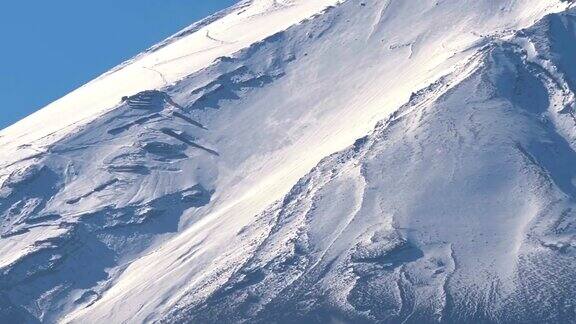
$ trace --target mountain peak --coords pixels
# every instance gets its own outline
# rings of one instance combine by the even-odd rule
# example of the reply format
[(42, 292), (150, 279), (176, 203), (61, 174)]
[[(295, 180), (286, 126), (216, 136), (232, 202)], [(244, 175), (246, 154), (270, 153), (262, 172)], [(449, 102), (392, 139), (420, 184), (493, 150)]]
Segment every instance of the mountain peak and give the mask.
[(559, 0), (500, 1), (292, 0), (246, 0), (186, 29), (0, 133), (0, 215), (0, 322), (282, 322), (569, 322), (574, 320), (574, 214), (574, 87), (575, 19), (570, 4)]

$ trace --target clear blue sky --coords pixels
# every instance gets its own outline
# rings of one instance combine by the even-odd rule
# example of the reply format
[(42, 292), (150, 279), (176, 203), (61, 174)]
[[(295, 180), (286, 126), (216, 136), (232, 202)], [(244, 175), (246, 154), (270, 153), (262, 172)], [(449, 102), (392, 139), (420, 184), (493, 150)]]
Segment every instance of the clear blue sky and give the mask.
[(210, 14), (233, 4), (237, 0), (100, 0), (96, 1), (76, 0), (5, 0), (0, 6), (0, 93), (0, 129), (9, 125), (37, 110), (143, 50), (192, 23)]

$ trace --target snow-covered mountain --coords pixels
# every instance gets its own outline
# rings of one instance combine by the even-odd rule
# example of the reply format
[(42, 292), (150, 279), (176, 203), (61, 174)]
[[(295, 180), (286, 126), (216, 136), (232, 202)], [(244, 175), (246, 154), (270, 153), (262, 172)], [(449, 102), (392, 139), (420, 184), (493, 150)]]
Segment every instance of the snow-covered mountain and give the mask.
[(248, 0), (197, 23), (0, 133), (0, 323), (331, 323), (569, 323), (576, 321), (576, 11), (569, 0)]

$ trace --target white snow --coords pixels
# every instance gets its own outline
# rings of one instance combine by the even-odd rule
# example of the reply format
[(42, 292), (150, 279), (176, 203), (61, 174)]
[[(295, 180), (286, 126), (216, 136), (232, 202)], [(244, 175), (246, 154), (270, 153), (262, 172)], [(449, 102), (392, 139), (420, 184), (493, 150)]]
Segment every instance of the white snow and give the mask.
[(6, 160), (17, 146), (33, 144), (37, 147), (45, 147), (115, 107), (123, 96), (131, 95), (143, 90), (161, 88), (174, 82), (209, 65), (219, 57), (226, 56), (287, 28), (319, 12), (328, 6), (336, 4), (339, 0), (287, 1), (263, 0), (243, 1), (222, 18), (203, 26), (194, 32), (173, 40), (168, 40), (166, 45), (147, 53), (143, 54), (81, 87), (26, 118), (0, 132), (0, 144), (3, 148), (2, 153)]
[[(0, 133), (0, 184), (25, 165), (42, 164), (59, 176), (39, 173), (53, 193), (33, 198), (43, 201), (42, 215), (57, 216), (28, 233), (0, 239), (0, 268), (10, 269), (20, 257), (40, 251), (37, 241), (63, 237), (62, 224), (88, 224), (86, 231), (101, 225), (104, 229), (86, 244), (98, 260), (83, 260), (95, 272), (82, 277), (93, 286), (66, 288), (66, 275), (56, 274), (53, 282), (26, 286), (26, 293), (14, 293), (15, 299), (25, 305), (47, 285), (61, 285), (62, 294), (39, 311), (48, 322), (143, 322), (164, 319), (175, 310), (183, 311), (223, 286), (268, 235), (269, 224), (253, 227), (267, 213), (294, 213), (261, 254), (272, 260), (291, 243), (301, 226), (310, 226), (309, 241), (318, 265), (326, 258), (345, 255), (358, 235), (393, 229), (398, 212), (387, 208), (402, 199), (415, 202), (404, 210), (410, 219), (425, 222), (424, 212), (443, 213), (466, 233), (488, 231), (510, 236), (489, 246), (497, 251), (511, 245), (521, 249), (523, 229), (542, 206), (537, 202), (526, 206), (518, 199), (503, 207), (496, 201), (487, 208), (474, 200), (468, 211), (489, 210), (496, 215), (510, 215), (509, 224), (467, 223), (458, 212), (466, 213), (466, 198), (478, 198), (465, 183), (445, 197), (449, 203), (436, 205), (418, 187), (433, 188), (451, 174), (440, 158), (429, 166), (430, 179), (403, 183), (396, 193), (381, 199), (388, 204), (377, 204), (378, 193), (398, 176), (384, 172), (366, 180), (357, 160), (345, 158), (344, 166), (329, 158), (303, 187), (311, 189), (287, 208), (277, 201), (291, 201), (290, 189), (324, 158), (344, 149), (373, 130), (377, 122), (385, 120), (417, 92), (450, 74), (449, 84), (430, 94), (415, 109), (426, 109), (484, 67), (483, 52), (496, 41), (513, 39), (517, 30), (528, 27), (547, 14), (564, 10), (568, 4), (557, 0), (467, 0), (457, 1), (415, 0), (341, 1), (331, 0), (254, 0), (242, 2), (217, 18), (178, 35), (91, 82)], [(467, 248), (498, 264), (497, 269), (509, 276), (514, 272), (513, 254), (494, 255), (484, 247), (465, 243), (451, 231), (440, 229), (430, 233), (457, 242), (462, 246), (427, 246), (424, 252), (443, 258), (449, 267), (457, 267), (451, 253)], [(13, 210), (35, 193), (30, 184), (17, 182), (4, 197)], [(6, 218), (1, 230), (23, 228), (38, 211), (24, 211)], [(425, 133), (397, 133), (394, 142), (413, 144)], [(453, 158), (467, 166), (461, 174), (478, 174), (474, 160)], [(514, 184), (504, 181), (503, 193), (533, 182), (514, 178)], [(472, 97), (457, 97), (447, 110), (474, 101)], [(537, 56), (536, 49), (523, 42), (533, 62)], [(173, 114), (182, 110), (196, 125)], [(76, 256), (87, 251), (69, 252), (66, 244), (55, 246)], [(88, 302), (78, 298), (84, 294), (98, 296)], [(385, 168), (396, 162), (392, 157), (381, 164)], [(443, 210), (451, 202), (460, 210)], [(409, 161), (405, 164), (421, 166), (421, 161)], [(416, 119), (406, 127), (421, 126)], [(140, 93), (157, 88), (161, 93)], [(519, 210), (525, 217), (513, 218)], [(439, 125), (433, 131), (446, 132)], [(497, 181), (484, 187), (498, 187)], [(462, 262), (474, 265), (472, 258)]]

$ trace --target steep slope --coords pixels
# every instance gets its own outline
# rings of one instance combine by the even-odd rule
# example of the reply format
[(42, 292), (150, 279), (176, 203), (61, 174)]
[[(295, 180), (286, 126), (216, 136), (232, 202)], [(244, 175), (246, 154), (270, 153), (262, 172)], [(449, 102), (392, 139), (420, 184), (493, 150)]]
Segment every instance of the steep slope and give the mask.
[[(188, 322), (409, 321), (465, 321), (522, 322), (570, 321), (574, 319), (574, 245), (573, 204), (574, 80), (573, 61), (574, 19), (571, 11), (544, 16), (567, 8), (562, 1), (348, 1), (323, 9), (337, 1), (248, 1), (194, 26), (132, 60), (2, 133), (0, 276), (0, 319), (4, 321), (81, 322)], [(163, 66), (152, 77), (143, 72), (150, 62)], [(371, 132), (377, 121), (388, 119)]]
[[(264, 213), (256, 223), (244, 229), (242, 235), (259, 242), (251, 256), (219, 289), (202, 301), (188, 303), (172, 312), (167, 321), (199, 322), (234, 321), (295, 323), (304, 322), (389, 322), (394, 323), (451, 322), (569, 323), (575, 320), (576, 231), (574, 178), (576, 153), (554, 121), (572, 125), (568, 138), (574, 138), (575, 121), (568, 112), (575, 108), (572, 94), (540, 67), (526, 60), (526, 52), (515, 44), (497, 42), (483, 49), (468, 68), (438, 82), (414, 96), (410, 102), (368, 136), (359, 140), (349, 149), (324, 159), (312, 172), (301, 180), (282, 201)], [(541, 31), (529, 30), (526, 34), (537, 34)], [(268, 228), (262, 239), (262, 227)]]

